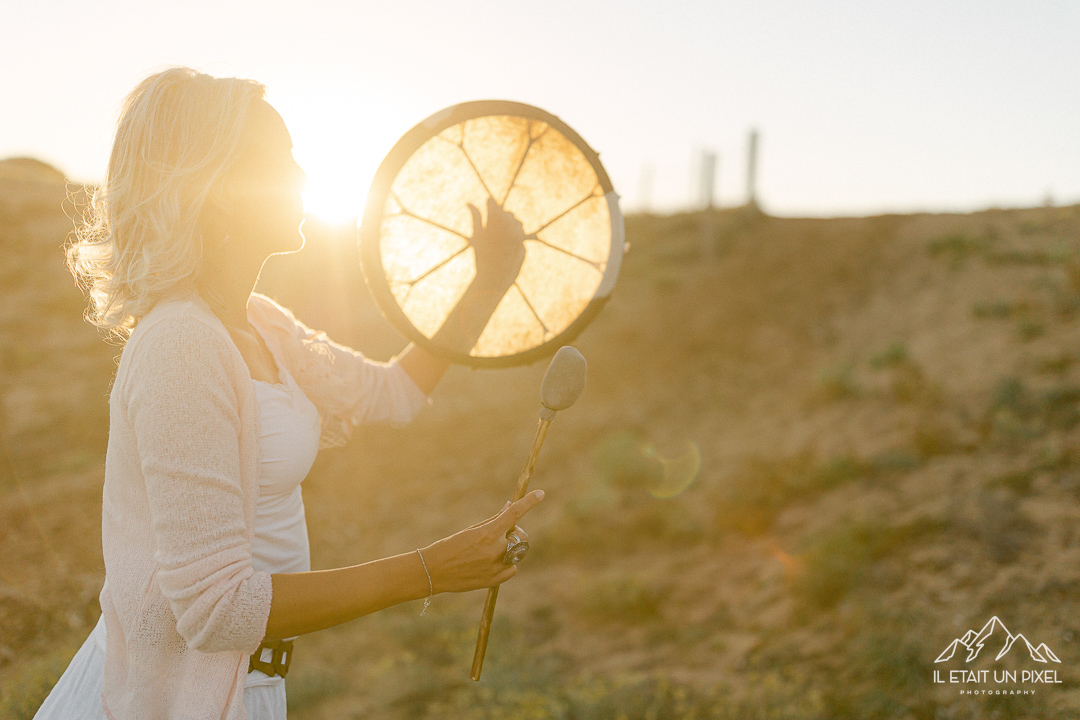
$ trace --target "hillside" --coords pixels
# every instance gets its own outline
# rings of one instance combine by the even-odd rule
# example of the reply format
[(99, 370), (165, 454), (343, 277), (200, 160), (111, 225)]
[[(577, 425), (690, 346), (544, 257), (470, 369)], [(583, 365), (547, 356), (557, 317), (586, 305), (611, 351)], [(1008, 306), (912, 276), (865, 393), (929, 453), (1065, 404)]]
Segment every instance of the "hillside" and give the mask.
[[(423, 618), (416, 602), (299, 639), (287, 684), (292, 718), (925, 718), (1056, 717), (1080, 709), (1080, 332), (1080, 206), (975, 212), (824, 219), (775, 218), (738, 211), (628, 218), (629, 253), (614, 298), (576, 344), (589, 361), (588, 386), (575, 407), (559, 415), (549, 434), (533, 482), (548, 498), (525, 522), (534, 546), (519, 575), (502, 588), (481, 683), (467, 679), (484, 594), (438, 595)], [(0, 534), (0, 716), (28, 717), (96, 621), (101, 583), (100, 495), (108, 420), (107, 393), (118, 349), (80, 320), (84, 301), (65, 270), (60, 247), (72, 225), (58, 205), (65, 196), (63, 180), (40, 173), (31, 181), (0, 165), (0, 195), (47, 199), (0, 203)], [(496, 372), (453, 368), (422, 415), (408, 428), (362, 427), (349, 447), (322, 452), (304, 486), (314, 568), (326, 568), (412, 550), (488, 516), (508, 497), (532, 438), (544, 364)], [(302, 319), (380, 360), (405, 344), (371, 307), (347, 231), (310, 226), (305, 251), (269, 262), (258, 287), (293, 309)], [(940, 652), (992, 618), (1058, 656), (1057, 683), (1029, 696), (960, 697), (957, 686), (931, 682)], [(997, 646), (973, 664), (990, 669)], [(1026, 652), (1012, 651), (1008, 659), (1022, 669)]]

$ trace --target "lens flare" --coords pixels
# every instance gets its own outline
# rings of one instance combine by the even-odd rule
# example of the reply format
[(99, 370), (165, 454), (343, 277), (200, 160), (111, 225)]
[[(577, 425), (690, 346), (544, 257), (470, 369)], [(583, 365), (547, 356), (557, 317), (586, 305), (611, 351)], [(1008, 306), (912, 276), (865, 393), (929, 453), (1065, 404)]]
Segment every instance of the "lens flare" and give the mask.
[(649, 443), (643, 446), (642, 452), (645, 457), (655, 459), (661, 464), (663, 471), (662, 479), (657, 485), (649, 489), (650, 494), (661, 499), (670, 499), (684, 492), (693, 482), (697, 476), (701, 465), (701, 454), (697, 445), (691, 440), (681, 440), (673, 453), (669, 455), (661, 454), (653, 444)]

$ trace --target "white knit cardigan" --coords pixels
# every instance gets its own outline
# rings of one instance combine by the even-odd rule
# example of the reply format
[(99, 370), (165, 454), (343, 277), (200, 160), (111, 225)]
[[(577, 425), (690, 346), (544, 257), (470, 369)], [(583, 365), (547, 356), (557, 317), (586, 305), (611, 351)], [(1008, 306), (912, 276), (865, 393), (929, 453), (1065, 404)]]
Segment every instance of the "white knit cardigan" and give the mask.
[[(258, 416), (249, 370), (226, 329), (196, 292), (159, 302), (136, 326), (124, 348), (110, 396), (110, 428), (103, 493), (102, 542), (107, 577), (99, 598), (108, 637), (102, 702), (107, 716), (116, 720), (212, 719), (247, 720), (242, 696), (249, 658), (264, 638), (272, 592), (270, 574), (252, 570), (251, 549), (258, 484)], [(396, 363), (378, 363), (307, 328), (288, 311), (262, 295), (252, 294), (248, 306), (249, 320), (262, 335), (279, 364), (284, 364), (321, 413), (323, 447), (343, 444), (354, 425), (363, 422), (407, 423), (430, 400)]]

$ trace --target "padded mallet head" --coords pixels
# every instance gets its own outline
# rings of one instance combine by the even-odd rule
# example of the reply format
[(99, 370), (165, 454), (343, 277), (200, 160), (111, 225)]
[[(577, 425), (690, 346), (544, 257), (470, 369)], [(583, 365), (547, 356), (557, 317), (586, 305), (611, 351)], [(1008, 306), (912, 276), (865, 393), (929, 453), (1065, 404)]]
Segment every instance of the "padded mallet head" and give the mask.
[(570, 346), (563, 346), (557, 352), (551, 361), (541, 384), (541, 400), (544, 407), (548, 412), (541, 410), (541, 415), (550, 421), (554, 417), (554, 411), (560, 411), (573, 406), (585, 387), (587, 365), (586, 360), (578, 350)]

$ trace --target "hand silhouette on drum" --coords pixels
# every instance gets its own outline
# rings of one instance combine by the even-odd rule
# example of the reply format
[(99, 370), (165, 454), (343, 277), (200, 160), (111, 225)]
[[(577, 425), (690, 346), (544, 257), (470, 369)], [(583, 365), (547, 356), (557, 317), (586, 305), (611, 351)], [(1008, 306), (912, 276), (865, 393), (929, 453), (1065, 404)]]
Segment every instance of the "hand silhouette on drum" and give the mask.
[(474, 252), (476, 272), (474, 283), (479, 283), (487, 292), (496, 294), (500, 299), (512, 286), (518, 275), (525, 257), (525, 235), (522, 223), (510, 212), (499, 206), (494, 198), (489, 197), (487, 203), (487, 221), (485, 225), (480, 211), (473, 203), (466, 204), (472, 216), (473, 232), (469, 240)]
[(472, 218), (472, 232), (468, 240), (474, 254), (475, 276), (439, 331), (432, 339), (439, 344), (465, 354), (474, 346), (504, 297), (516, 281), (525, 258), (525, 235), (522, 223), (510, 212), (500, 207), (494, 198), (489, 197), (487, 203), (487, 220), (486, 224), (479, 208), (471, 203), (466, 204)]

